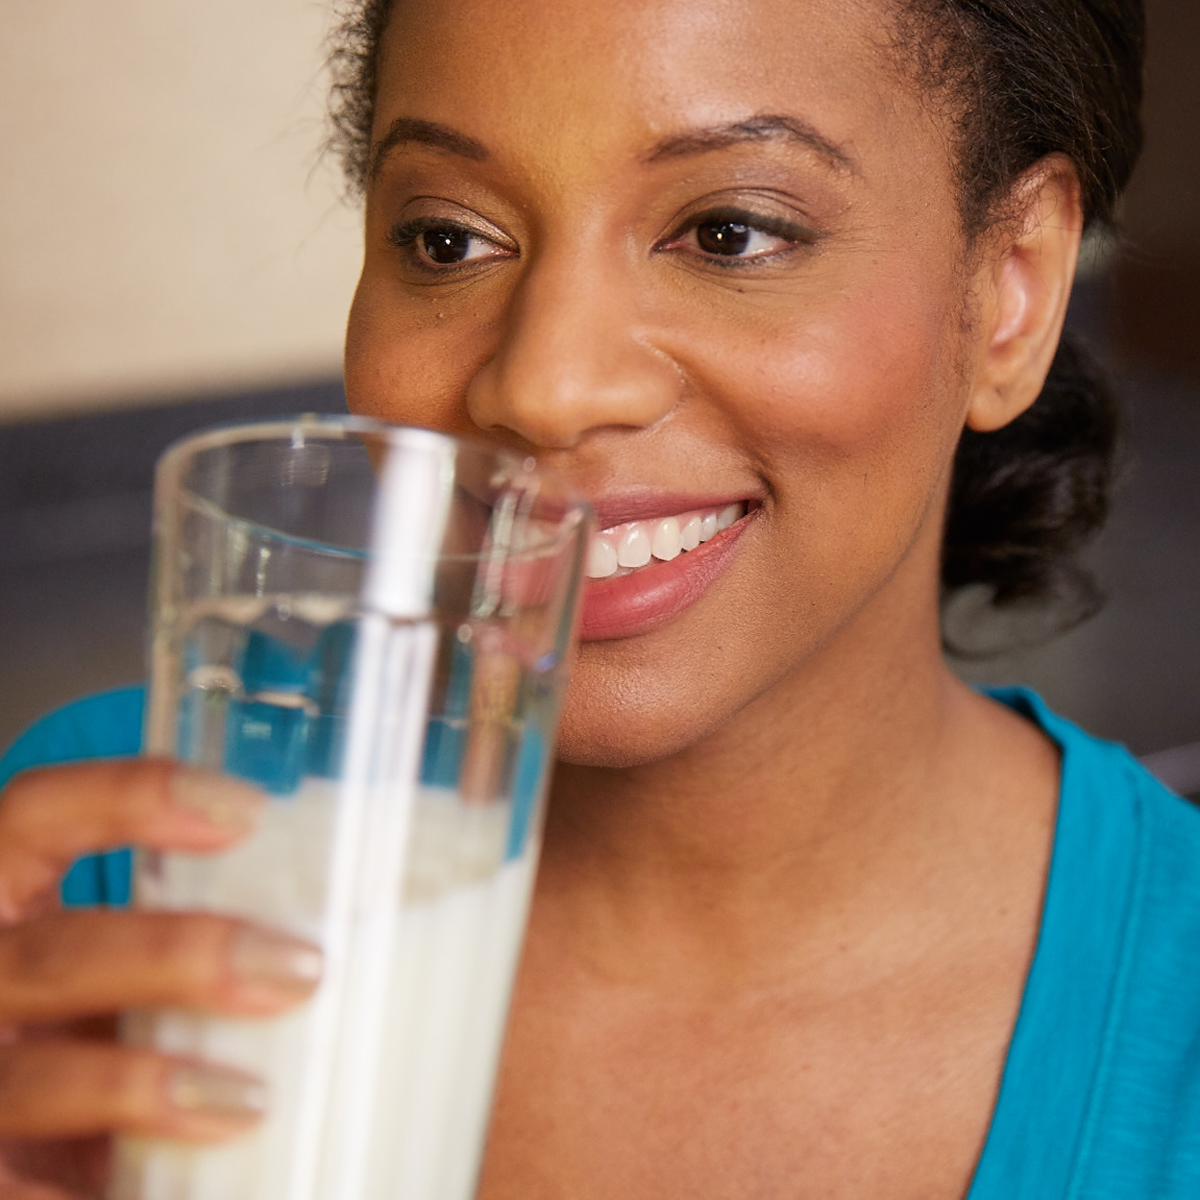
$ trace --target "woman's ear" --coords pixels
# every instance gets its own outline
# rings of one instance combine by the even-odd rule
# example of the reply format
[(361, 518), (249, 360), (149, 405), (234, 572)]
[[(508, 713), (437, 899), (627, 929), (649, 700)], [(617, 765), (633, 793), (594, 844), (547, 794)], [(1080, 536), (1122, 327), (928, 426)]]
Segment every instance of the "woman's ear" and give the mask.
[(1001, 221), (991, 235), (995, 239), (979, 267), (977, 295), (980, 299), (981, 359), (967, 409), (966, 426), (978, 432), (990, 432), (1006, 425), (1031, 406), (1041, 392), (1058, 344), (1075, 273), (1083, 225), (1080, 187), (1074, 165), (1062, 155), (1052, 155), (1032, 167), (1014, 187), (1011, 219)]

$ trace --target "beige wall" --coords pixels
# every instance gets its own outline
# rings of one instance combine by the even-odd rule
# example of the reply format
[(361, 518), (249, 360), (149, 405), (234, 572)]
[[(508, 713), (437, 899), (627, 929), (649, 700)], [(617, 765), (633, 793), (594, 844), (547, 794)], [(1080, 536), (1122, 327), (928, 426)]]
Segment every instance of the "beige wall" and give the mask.
[(322, 131), (321, 45), (330, 19), (326, 0), (4, 0), (0, 5), (0, 402), (0, 419), (328, 375), (339, 370), (340, 342), (359, 252), (358, 214), (340, 203), (335, 170), (317, 163)]

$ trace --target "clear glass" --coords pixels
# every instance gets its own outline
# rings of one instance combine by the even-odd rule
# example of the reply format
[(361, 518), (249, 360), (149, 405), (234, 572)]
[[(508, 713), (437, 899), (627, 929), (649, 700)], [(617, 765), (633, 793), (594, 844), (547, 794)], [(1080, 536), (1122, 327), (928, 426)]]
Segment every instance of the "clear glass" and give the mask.
[(160, 462), (156, 484), (152, 673), (146, 750), (244, 777), (270, 793), (267, 816), (247, 841), (220, 855), (139, 854), (134, 902), (152, 908), (209, 909), (241, 914), (315, 940), (326, 955), (323, 981), (311, 1002), (279, 1019), (232, 1020), (185, 1012), (137, 1013), (126, 1018), (126, 1040), (249, 1070), (268, 1081), (270, 1113), (258, 1131), (225, 1146), (200, 1148), (131, 1138), (120, 1141), (112, 1200), (468, 1200), (475, 1192), (493, 1085), (539, 847), (544, 788), (569, 655), (590, 517), (586, 505), (527, 460), (433, 434), (354, 418), (307, 418), (206, 431), (172, 447)]

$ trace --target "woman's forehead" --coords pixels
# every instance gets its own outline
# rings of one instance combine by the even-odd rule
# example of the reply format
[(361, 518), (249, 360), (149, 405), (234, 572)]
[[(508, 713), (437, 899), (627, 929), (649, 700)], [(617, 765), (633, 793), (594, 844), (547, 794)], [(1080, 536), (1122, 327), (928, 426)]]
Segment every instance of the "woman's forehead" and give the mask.
[(889, 136), (888, 127), (910, 122), (923, 108), (888, 53), (888, 0), (576, 0), (407, 0), (398, 4), (384, 40), (380, 62), (376, 140), (397, 117), (418, 117), (471, 131), (490, 145), (526, 145), (556, 128), (596, 149), (610, 141), (647, 156), (665, 141), (691, 130), (720, 129), (766, 113), (790, 119), (851, 158), (858, 140)]

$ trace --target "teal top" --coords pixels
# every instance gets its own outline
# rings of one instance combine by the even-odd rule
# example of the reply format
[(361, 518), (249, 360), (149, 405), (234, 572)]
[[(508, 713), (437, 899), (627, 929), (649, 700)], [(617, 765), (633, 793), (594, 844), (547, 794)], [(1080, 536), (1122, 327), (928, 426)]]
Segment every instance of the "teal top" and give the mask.
[[(968, 1200), (1194, 1200), (1200, 1197), (1200, 811), (1166, 790), (1122, 748), (1096, 740), (1047, 710), (1039, 698), (1023, 690), (993, 694), (1037, 724), (1062, 748), (1063, 764), (1055, 839), (1038, 943), (1009, 1050), (993, 1119)], [(17, 771), (41, 763), (136, 754), (140, 743), (144, 691), (138, 687), (89, 698), (63, 708), (27, 730), (0, 762), (0, 787)], [(67, 903), (124, 903), (128, 897), (129, 855), (121, 852), (81, 860), (63, 883)]]

